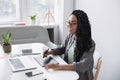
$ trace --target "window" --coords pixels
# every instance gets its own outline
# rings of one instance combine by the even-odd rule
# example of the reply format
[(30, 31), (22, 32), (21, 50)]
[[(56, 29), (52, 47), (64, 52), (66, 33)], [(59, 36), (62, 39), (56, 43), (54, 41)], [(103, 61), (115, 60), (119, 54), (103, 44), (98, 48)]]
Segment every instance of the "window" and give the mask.
[[(54, 15), (54, 4), (55, 4), (55, 0), (32, 0), (32, 14), (37, 14), (38, 20), (40, 20), (40, 22), (43, 22), (43, 20), (45, 19), (46, 14), (48, 12), (48, 8), (52, 14), (52, 15)], [(52, 19), (50, 18), (50, 21), (52, 21)], [(50, 17), (51, 17), (51, 16)]]
[(19, 19), (19, 8), (18, 10), (19, 6), (18, 1), (20, 0), (0, 0), (0, 24), (4, 24), (5, 22), (18, 21)]
[(8, 23), (6, 24), (10, 23), (13, 24), (14, 22), (19, 21), (29, 22), (30, 20), (29, 21), (29, 16), (37, 14), (37, 21), (42, 22), (43, 22), (45, 16), (49, 8), (50, 8), (50, 11), (54, 17), (54, 3), (55, 5), (54, 1), (56, 0), (0, 0), (0, 24), (4, 24)]

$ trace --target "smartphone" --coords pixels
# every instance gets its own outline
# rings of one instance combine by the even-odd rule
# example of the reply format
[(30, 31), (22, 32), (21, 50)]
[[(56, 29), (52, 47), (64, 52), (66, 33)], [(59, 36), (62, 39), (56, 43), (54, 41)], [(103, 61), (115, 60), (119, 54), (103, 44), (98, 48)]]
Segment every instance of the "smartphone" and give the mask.
[(38, 75), (43, 74), (43, 72), (39, 71), (31, 71), (24, 74), (27, 75), (29, 77), (37, 76)]

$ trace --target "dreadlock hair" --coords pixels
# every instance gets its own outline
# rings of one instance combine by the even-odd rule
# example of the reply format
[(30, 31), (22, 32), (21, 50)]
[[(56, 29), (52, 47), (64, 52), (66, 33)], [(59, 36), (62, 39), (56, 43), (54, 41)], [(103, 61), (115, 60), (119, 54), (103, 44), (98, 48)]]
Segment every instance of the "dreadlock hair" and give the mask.
[(76, 46), (74, 52), (75, 53), (74, 56), (74, 61), (77, 62), (80, 60), (83, 55), (84, 51), (88, 51), (91, 47), (92, 45), (91, 30), (91, 26), (87, 15), (84, 11), (80, 10), (74, 10), (71, 15), (72, 15), (76, 16), (77, 20), (77, 24), (78, 28), (77, 26), (76, 37), (77, 35)]

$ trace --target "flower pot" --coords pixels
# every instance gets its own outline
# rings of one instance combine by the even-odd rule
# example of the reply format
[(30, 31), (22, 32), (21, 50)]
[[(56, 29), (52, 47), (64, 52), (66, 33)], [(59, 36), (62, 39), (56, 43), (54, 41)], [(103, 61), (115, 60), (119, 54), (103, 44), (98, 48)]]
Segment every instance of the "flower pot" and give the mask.
[(5, 53), (10, 54), (11, 52), (11, 45), (10, 44), (6, 45), (3, 44), (3, 49)]
[(31, 24), (34, 25), (36, 24), (36, 20), (31, 20)]

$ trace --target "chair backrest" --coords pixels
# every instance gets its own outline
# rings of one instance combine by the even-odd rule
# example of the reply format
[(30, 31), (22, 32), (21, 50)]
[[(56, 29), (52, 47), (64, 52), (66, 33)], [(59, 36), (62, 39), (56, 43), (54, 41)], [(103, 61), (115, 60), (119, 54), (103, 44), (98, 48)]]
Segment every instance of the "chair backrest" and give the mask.
[(48, 31), (44, 28), (40, 26), (15, 26), (17, 27), (14, 26), (12, 27), (0, 27), (0, 43), (1, 41), (1, 35), (7, 33), (7, 31), (10, 31), (12, 33), (12, 37), (11, 42), (13, 44), (28, 43), (40, 42), (45, 43), (46, 43), (50, 41), (48, 33)]
[(97, 80), (99, 72), (101, 67), (102, 61), (102, 57), (95, 49), (94, 56), (94, 68), (93, 66), (94, 79), (92, 80)]

